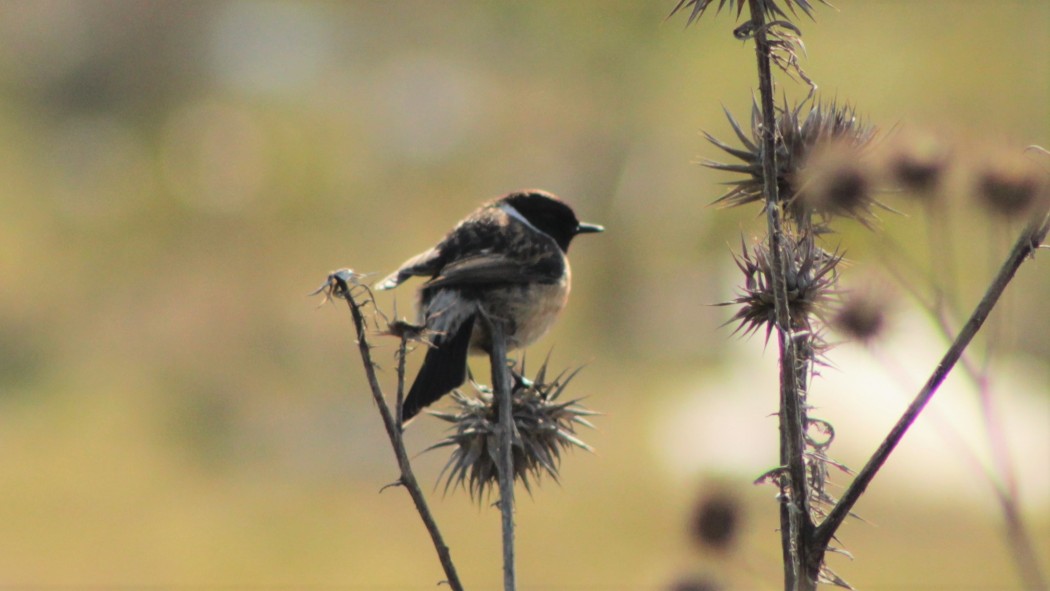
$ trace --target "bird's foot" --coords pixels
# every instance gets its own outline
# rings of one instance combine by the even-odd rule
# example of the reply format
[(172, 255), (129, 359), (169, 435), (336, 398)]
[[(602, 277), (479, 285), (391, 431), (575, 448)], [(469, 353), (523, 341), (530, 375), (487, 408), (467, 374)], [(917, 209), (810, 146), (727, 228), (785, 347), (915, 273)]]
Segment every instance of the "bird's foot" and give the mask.
[(512, 390), (516, 391), (520, 389), (528, 389), (534, 387), (534, 382), (528, 378), (513, 369), (511, 369), (513, 384)]

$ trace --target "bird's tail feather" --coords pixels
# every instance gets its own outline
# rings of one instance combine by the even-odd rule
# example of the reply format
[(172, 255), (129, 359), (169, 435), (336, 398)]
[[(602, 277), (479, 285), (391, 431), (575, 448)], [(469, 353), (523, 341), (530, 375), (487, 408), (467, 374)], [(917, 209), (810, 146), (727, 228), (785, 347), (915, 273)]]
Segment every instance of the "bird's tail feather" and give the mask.
[(444, 339), (436, 346), (429, 348), (423, 364), (404, 401), (403, 408), (403, 421), (407, 422), (423, 409), (463, 383), (466, 379), (468, 350), (475, 320), (475, 316), (469, 316), (460, 326), (451, 339)]

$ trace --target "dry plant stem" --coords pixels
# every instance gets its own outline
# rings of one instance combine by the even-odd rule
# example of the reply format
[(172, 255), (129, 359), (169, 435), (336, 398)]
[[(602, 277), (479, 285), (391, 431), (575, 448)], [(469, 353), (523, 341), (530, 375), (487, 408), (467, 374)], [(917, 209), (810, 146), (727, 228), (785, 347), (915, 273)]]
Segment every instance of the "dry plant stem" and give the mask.
[(407, 351), (407, 337), (403, 335), (400, 340), (397, 355), (397, 382), (395, 402), (395, 425), (398, 433), (403, 432), (403, 414), (405, 374), (405, 367)]
[[(1042, 572), (1032, 538), (1023, 520), (1016, 485), (1016, 477), (1006, 449), (1005, 435), (1002, 431), (991, 403), (987, 372), (976, 365), (969, 355), (963, 354), (959, 359), (962, 369), (978, 387), (985, 433), (990, 447), (994, 450), (992, 466), (986, 467), (967, 449), (971, 461), (986, 476), (1002, 512), (1006, 538), (1012, 549), (1011, 556), (1014, 560), (1026, 588), (1039, 589), (1050, 588), (1050, 583)], [(919, 303), (923, 305), (935, 320), (939, 329), (946, 339), (952, 339), (953, 330), (946, 307), (951, 305), (943, 295), (946, 290), (939, 288), (936, 281), (930, 281), (935, 295), (931, 302), (926, 302), (920, 292), (903, 276), (895, 271), (896, 265), (886, 262), (885, 267), (893, 272), (899, 284), (907, 288)], [(889, 247), (891, 254), (886, 260), (908, 262), (911, 267), (918, 267), (917, 263), (911, 260), (897, 243), (884, 239), (883, 244)]]
[[(1004, 535), (1012, 550), (1011, 555), (1026, 589), (1045, 589), (1050, 588), (1041, 570), (1032, 538), (1023, 519), (1016, 488), (1010, 484), (1013, 480), (1011, 465), (1001, 467), (984, 465), (976, 454), (961, 437), (959, 432), (950, 429), (942, 432), (942, 437), (952, 439), (949, 443), (971, 465), (972, 469), (984, 476), (1001, 510), (1004, 524)], [(983, 380), (979, 378), (978, 370), (964, 353), (959, 362), (964, 371), (984, 389)], [(883, 366), (892, 367), (896, 365), (892, 359), (881, 355), (875, 356)], [(903, 371), (898, 371), (898, 382), (903, 388), (907, 381), (903, 377)], [(947, 330), (942, 318), (941, 330)], [(1002, 470), (1008, 470), (1009, 474), (1003, 475)]]
[(784, 229), (779, 207), (775, 142), (775, 118), (770, 57), (771, 49), (766, 34), (765, 14), (760, 0), (749, 0), (750, 15), (753, 26), (758, 67), (762, 126), (764, 191), (770, 246), (780, 360), (780, 402), (781, 464), (789, 481), (789, 494), (783, 501), (780, 509), (782, 545), (784, 563), (785, 589), (789, 591), (815, 589), (820, 563), (819, 555), (814, 562), (807, 554), (813, 525), (809, 514), (806, 472), (804, 460), (804, 413), (799, 375), (803, 365), (791, 326), (786, 280), (786, 259), (783, 254)]
[(482, 317), (491, 336), (491, 347), (490, 356), (492, 377), (499, 415), (499, 436), (498, 449), (499, 461), (498, 480), (502, 530), (504, 591), (514, 591), (516, 587), (514, 536), (514, 494), (513, 433), (514, 427), (511, 388), (511, 380), (507, 363), (507, 349), (502, 323), (482, 313)]
[(1043, 573), (1035, 550), (1033, 541), (1027, 529), (1016, 498), (1007, 496), (1000, 491), (998, 497), (1003, 511), (1006, 528), (1006, 536), (1011, 546), (1013, 555), (1025, 589), (1034, 590), (1044, 590), (1050, 588), (1050, 583)]
[[(1003, 515), (1005, 530), (1004, 534), (1012, 549), (1011, 554), (1026, 589), (1046, 589), (1050, 587), (1041, 569), (1033, 542), (1022, 517), (1015, 473), (1009, 455), (1005, 434), (995, 406), (989, 380), (988, 367), (978, 369), (964, 354), (960, 360), (964, 369), (978, 386), (984, 430), (992, 455), (993, 474), (989, 473), (988, 477)], [(942, 327), (948, 336), (947, 327), (942, 322)]]
[[(364, 317), (358, 304), (351, 294), (351, 287), (342, 277), (333, 277), (340, 292), (344, 294), (351, 313), (357, 336), (357, 343), (371, 391), (381, 416), (400, 468), (399, 484), (403, 485), (408, 492), (431, 538), (446, 577), (446, 581), (452, 591), (462, 591), (463, 587), (459, 579), (452, 561), (449, 548), (445, 543), (434, 518), (429, 509), (422, 491), (411, 469), (407, 452), (404, 446), (400, 428), (385, 401), (375, 370), (375, 366), (370, 353), (371, 348), (367, 341)], [(403, 376), (403, 371), (399, 366), (399, 382)], [(399, 384), (399, 391), (403, 386)]]
[[(820, 553), (824, 551), (837, 530), (866, 489), (876, 474), (958, 361), (966, 348), (980, 329), (1018, 269), (1025, 260), (1030, 257), (1045, 239), (1050, 228), (1050, 217), (1045, 216), (1029, 225), (1022, 234), (976, 308), (922, 389), (879, 447), (842, 496), (840, 500), (817, 529), (811, 541), (811, 553)], [(1033, 571), (1031, 567), (1024, 567), (1025, 584), (1033, 588), (1045, 588), (1036, 563)], [(1007, 513), (1008, 523), (1020, 523), (1020, 517), (1015, 510)]]

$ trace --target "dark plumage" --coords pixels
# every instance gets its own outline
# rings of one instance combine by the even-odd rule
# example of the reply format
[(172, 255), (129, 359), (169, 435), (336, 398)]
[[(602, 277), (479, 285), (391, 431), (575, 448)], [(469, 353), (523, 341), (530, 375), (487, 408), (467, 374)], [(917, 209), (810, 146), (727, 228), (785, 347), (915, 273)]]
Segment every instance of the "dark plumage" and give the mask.
[(464, 382), (466, 378), (468, 352), (487, 353), (491, 345), (491, 338), (476, 317), (481, 312), (505, 322), (508, 351), (527, 346), (547, 331), (566, 302), (570, 288), (571, 274), (566, 252), (572, 239), (578, 234), (603, 231), (600, 226), (580, 223), (571, 208), (552, 194), (537, 189), (512, 193), (484, 204), (462, 221), (434, 247), (408, 260), (396, 271), (378, 284), (378, 289), (392, 289), (414, 275), (430, 278), (420, 287), (420, 321), (428, 330), (432, 346), (404, 402), (403, 417), (405, 421)]

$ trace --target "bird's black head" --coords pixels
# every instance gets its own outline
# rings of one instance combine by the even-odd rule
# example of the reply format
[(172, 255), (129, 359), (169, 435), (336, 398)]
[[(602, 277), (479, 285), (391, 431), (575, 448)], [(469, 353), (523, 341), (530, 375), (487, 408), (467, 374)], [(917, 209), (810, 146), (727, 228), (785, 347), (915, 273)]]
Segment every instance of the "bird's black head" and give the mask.
[(571, 207), (552, 194), (541, 190), (523, 190), (505, 196), (499, 202), (513, 208), (529, 223), (554, 239), (562, 251), (566, 252), (571, 241), (577, 234), (601, 232), (605, 229), (601, 226), (579, 222)]

